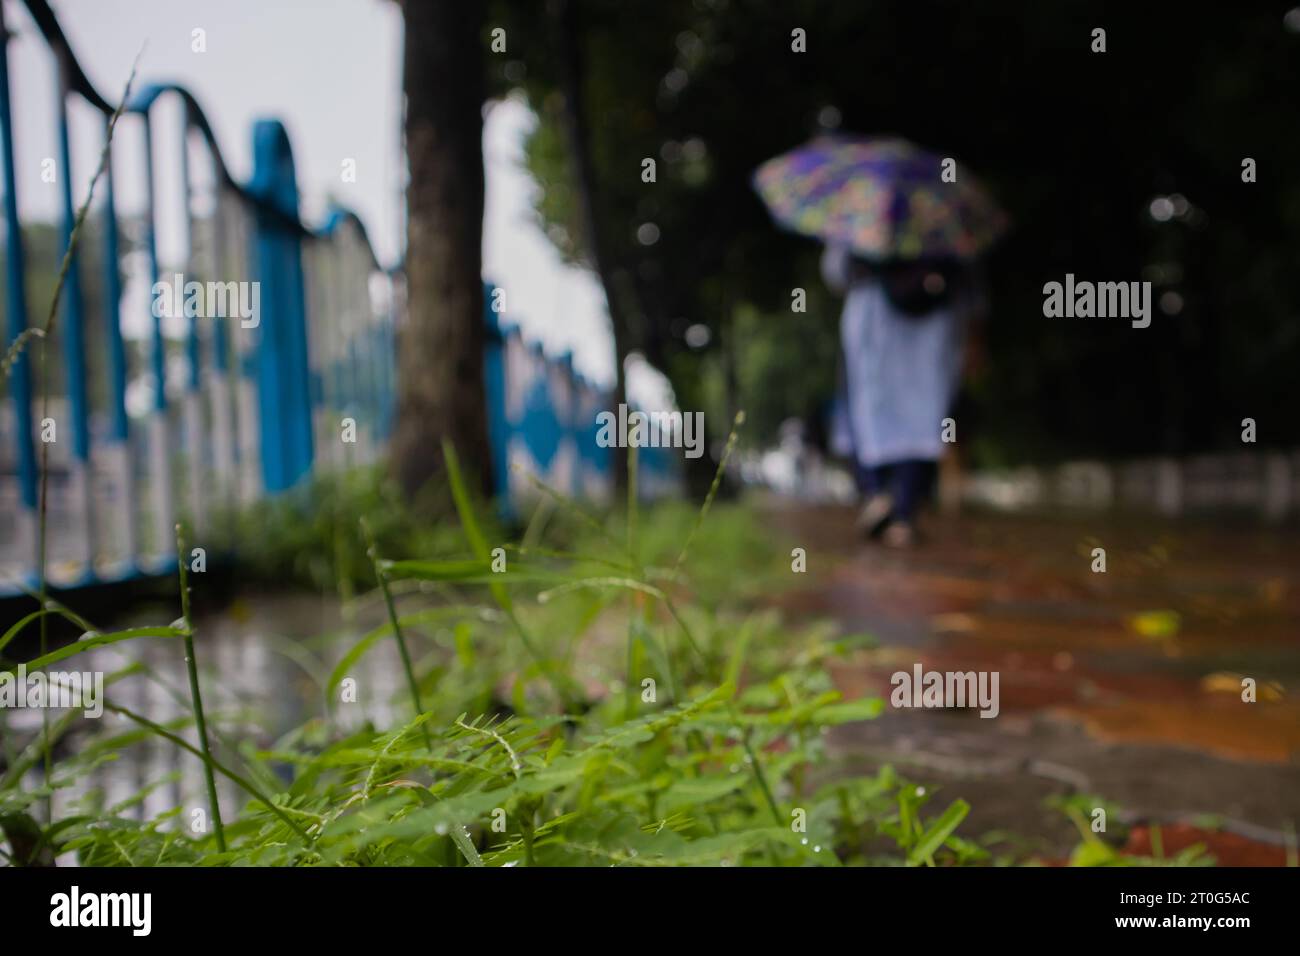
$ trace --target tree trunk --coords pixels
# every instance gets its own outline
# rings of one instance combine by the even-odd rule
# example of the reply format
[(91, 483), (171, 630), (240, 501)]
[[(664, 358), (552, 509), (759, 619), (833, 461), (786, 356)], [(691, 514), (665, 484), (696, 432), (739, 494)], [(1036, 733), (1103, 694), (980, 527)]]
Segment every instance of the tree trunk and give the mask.
[(484, 182), (482, 151), (482, 108), (484, 100), (483, 12), (480, 3), (402, 0), (405, 23), (404, 75), (406, 149), (410, 174), (406, 255), (407, 321), (399, 333), (397, 412), (391, 451), (392, 472), (410, 497), (444, 474), (441, 442), (445, 437), (456, 447), (470, 488), (490, 494), (491, 467), (484, 381), (484, 333), (481, 255)]

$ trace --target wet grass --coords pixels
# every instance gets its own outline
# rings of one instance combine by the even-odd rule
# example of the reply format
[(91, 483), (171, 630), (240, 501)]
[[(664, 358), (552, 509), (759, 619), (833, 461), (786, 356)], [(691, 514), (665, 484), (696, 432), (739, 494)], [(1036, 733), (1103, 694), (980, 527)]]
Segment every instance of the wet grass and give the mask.
[[(384, 603), (387, 621), (355, 641), (326, 680), (321, 713), (271, 745), (257, 750), (228, 725), (208, 745), (196, 671), (191, 671), (190, 715), (163, 727), (109, 699), (106, 709), (127, 719), (130, 730), (79, 727), (79, 714), (53, 724), (49, 742), (75, 732), (84, 738), (34, 785), (31, 771), (51, 750), (38, 738), (0, 779), (0, 819), (11, 836), (5, 854), (14, 866), (73, 852), (84, 865), (334, 865), (828, 865), (874, 863), (929, 865), (980, 861), (988, 855), (955, 833), (968, 808), (958, 799), (933, 812), (924, 791), (887, 769), (866, 777), (836, 773), (825, 747), (825, 733), (837, 724), (873, 718), (883, 706), (878, 698), (844, 701), (831, 685), (823, 663), (846, 649), (824, 627), (792, 632), (770, 613), (748, 613), (705, 586), (698, 596), (690, 581), (695, 563), (729, 562), (734, 573), (755, 560), (751, 539), (761, 531), (711, 536), (712, 498), (694, 514), (675, 506), (643, 515), (634, 500), (622, 515), (593, 516), (560, 495), (548, 495), (519, 542), (490, 538), (459, 479), (454, 452), (446, 451), (465, 553), (427, 560), (398, 559), (370, 548), (379, 588), (356, 599)], [(63, 819), (41, 821), (40, 809), (52, 792), (145, 737), (160, 737), (201, 763), (207, 777), (226, 777), (248, 797), (242, 806), (220, 808), (209, 785), (206, 828), (184, 827), (194, 808), (178, 806), (152, 819), (137, 819), (134, 798), (113, 809), (89, 798)], [(340, 713), (367, 692), (351, 678), (360, 659), (385, 640), (399, 644), (407, 678), (407, 717), (396, 726), (345, 731)], [(53, 601), (37, 612), (73, 620), (89, 637), (26, 663), (45, 667), (107, 643), (170, 639), (204, 653), (184, 600), (182, 617), (170, 626), (104, 633)], [(571, 546), (550, 548), (545, 525), (553, 522)], [(734, 532), (743, 524), (729, 507), (717, 521)], [(27, 620), (0, 637), (0, 651), (28, 624)]]

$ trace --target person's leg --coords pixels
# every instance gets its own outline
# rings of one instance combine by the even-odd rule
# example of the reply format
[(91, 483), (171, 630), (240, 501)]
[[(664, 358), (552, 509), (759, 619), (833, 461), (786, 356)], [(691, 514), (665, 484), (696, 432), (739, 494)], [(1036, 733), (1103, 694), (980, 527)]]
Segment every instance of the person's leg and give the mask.
[(890, 484), (893, 470), (892, 466), (866, 466), (858, 465), (858, 471), (860, 479), (859, 486), (864, 503), (859, 515), (857, 524), (860, 532), (869, 537), (874, 537), (882, 531), (893, 515), (894, 508), (893, 497), (890, 493)]
[(916, 534), (914, 523), (915, 514), (920, 502), (918, 483), (918, 473), (913, 461), (904, 461), (898, 463), (893, 470), (892, 495), (894, 506), (891, 522), (883, 529), (882, 540), (885, 545), (892, 548), (909, 548), (915, 544)]
[(894, 511), (897, 521), (912, 523), (917, 512), (929, 496), (935, 472), (935, 462), (927, 460), (908, 460), (899, 463), (895, 468), (894, 483)]
[(918, 480), (919, 489), (918, 496), (918, 506), (922, 506), (936, 498), (938, 484), (939, 462), (935, 460), (922, 460), (917, 463), (921, 473)]
[(890, 493), (894, 467), (893, 465), (877, 465), (875, 466), (864, 467), (867, 483), (867, 495), (873, 495), (886, 494)]
[(855, 459), (853, 463), (853, 477), (859, 494), (864, 500), (879, 490), (875, 485), (874, 475), (871, 469)]

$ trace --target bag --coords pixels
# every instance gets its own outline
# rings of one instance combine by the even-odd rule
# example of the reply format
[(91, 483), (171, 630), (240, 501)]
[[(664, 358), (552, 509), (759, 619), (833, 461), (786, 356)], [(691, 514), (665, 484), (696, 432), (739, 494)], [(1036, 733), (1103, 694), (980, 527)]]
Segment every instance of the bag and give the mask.
[(882, 271), (880, 280), (892, 305), (909, 318), (924, 318), (947, 303), (951, 297), (955, 277), (955, 269), (947, 264), (918, 262), (887, 265)]

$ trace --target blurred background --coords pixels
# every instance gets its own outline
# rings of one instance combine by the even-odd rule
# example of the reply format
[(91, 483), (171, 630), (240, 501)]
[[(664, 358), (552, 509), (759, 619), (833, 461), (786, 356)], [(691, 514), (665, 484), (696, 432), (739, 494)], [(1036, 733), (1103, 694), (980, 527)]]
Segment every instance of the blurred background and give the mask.
[[(778, 445), (781, 423), (796, 417), (819, 435), (835, 387), (839, 302), (817, 277), (817, 244), (776, 230), (749, 184), (756, 165), (822, 131), (897, 133), (977, 171), (1009, 214), (1013, 228), (987, 265), (991, 306), (986, 363), (964, 390), (962, 444), (972, 466), (999, 467), (1097, 457), (1117, 459), (1241, 450), (1242, 418), (1259, 421), (1256, 450), (1294, 448), (1297, 424), (1279, 411), (1294, 404), (1293, 365), (1300, 342), (1287, 276), (1296, 265), (1297, 186), (1284, 175), (1298, 146), (1284, 115), (1294, 74), (1297, 17), (1280, 6), (1234, 16), (1218, 30), (1175, 7), (1068, 3), (1050, 11), (983, 12), (955, 4), (856, 7), (810, 2), (776, 10), (760, 3), (691, 1), (656, 5), (581, 3), (563, 21), (577, 42), (558, 42), (557, 14), (546, 5), (490, 5), (483, 25), (506, 30), (505, 51), (486, 53), (484, 273), (509, 291), (511, 320), (595, 382), (613, 383), (615, 339), (622, 361), (647, 362), (647, 402), (662, 402), (669, 386), (681, 408), (705, 410), (709, 423), (727, 423), (739, 407), (749, 416), (742, 443), (758, 448)], [(100, 90), (116, 90), (143, 44), (142, 73), (182, 83), (204, 104), (228, 167), (241, 180), (253, 171), (248, 125), (259, 115), (280, 115), (293, 141), (304, 216), (320, 218), (333, 200), (359, 212), (382, 264), (399, 262), (405, 245), (401, 10), (396, 3), (345, 2), (261, 5), (73, 1), (53, 4), (87, 74)], [(57, 154), (55, 69), (20, 4), (10, 17), (18, 203), (34, 246), (27, 259), (47, 277), (55, 262), (58, 191), (40, 179), (41, 159)], [(1154, 321), (1146, 330), (1115, 322), (1043, 319), (1042, 285), (1069, 272), (1082, 279), (1152, 282)], [(84, 190), (98, 157), (92, 110), (72, 110), (74, 190)], [(574, 164), (564, 91), (580, 71), (584, 160)], [(123, 314), (128, 339), (148, 332), (147, 289), (128, 283)], [(162, 203), (157, 233), (164, 261), (184, 256), (176, 210)], [(145, 192), (138, 174), (115, 184), (123, 216), (137, 215)], [(166, 195), (180, 175), (175, 157), (159, 157), (157, 187)], [(139, 144), (122, 135), (118, 165), (138, 167)], [(807, 290), (807, 313), (791, 314), (791, 289)], [(659, 164), (653, 189), (641, 181), (643, 157)], [(807, 31), (806, 53), (790, 51), (794, 28)], [(1093, 54), (1091, 30), (1107, 30), (1107, 50)], [(355, 182), (339, 178), (343, 159), (356, 162)], [(1242, 183), (1244, 158), (1256, 163), (1257, 181)], [(205, 52), (192, 50), (194, 29), (205, 30)]]
[[(1300, 744), (1297, 516), (1300, 512), (1300, 186), (1294, 91), (1300, 87), (1300, 9), (1273, 3), (1211, 14), (1171, 3), (1061, 2), (1049, 5), (729, 0), (556, 0), (459, 5), (371, 0), (53, 0), (47, 5), (3, 0), (10, 104), (7, 255), (6, 342), (44, 323), (72, 221), (99, 163), (110, 112), (139, 53), (136, 97), (112, 138), (112, 200), (100, 185), (78, 249), (79, 288), (48, 345), (56, 359), (11, 378), (0, 426), (1, 555), (14, 609), (33, 583), (39, 411), (42, 393), (71, 440), (49, 446), (51, 581), (110, 594), (174, 561), (170, 518), (183, 515), (218, 544), (237, 570), (212, 625), (256, 646), (341, 614), (274, 593), (283, 567), (328, 596), (345, 572), (332, 546), (263, 517), (264, 549), (224, 515), (265, 506), (322, 476), (364, 466), (394, 484), (374, 501), (413, 506), (444, 479), (437, 444), (452, 439), (506, 527), (527, 517), (536, 494), (521, 469), (600, 506), (626, 489), (625, 455), (594, 442), (594, 411), (617, 406), (705, 413), (707, 453), (697, 462), (669, 449), (645, 456), (642, 496), (699, 499), (713, 477), (737, 412), (745, 414), (724, 488), (779, 540), (772, 561), (804, 547), (809, 571), (749, 600), (874, 641), (834, 675), (847, 694), (887, 693), (889, 673), (912, 666), (1002, 669), (1002, 718), (895, 712), (838, 736), (853, 760), (909, 764), (969, 797), (987, 830), (1018, 828), (1057, 857), (1062, 836), (1041, 802), (1061, 790), (1106, 792), (1134, 825), (1132, 849), (1150, 850), (1150, 821), (1165, 821), (1167, 849), (1210, 843), (1222, 862), (1294, 862)], [(823, 133), (898, 134), (977, 173), (1011, 225), (982, 265), (989, 299), (981, 356), (959, 391), (957, 436), (915, 552), (886, 554), (854, 536), (852, 471), (829, 447), (829, 418), (839, 382), (841, 298), (822, 283), (819, 243), (778, 229), (750, 182), (759, 164)], [(243, 331), (150, 312), (152, 283), (173, 273), (263, 282), (265, 329)], [(1070, 273), (1082, 280), (1152, 283), (1152, 323), (1044, 317), (1043, 286)], [(272, 116), (289, 147), (249, 133)], [(343, 417), (361, 430), (355, 448), (337, 438)], [(1241, 700), (1242, 678), (1255, 682), (1257, 703)]]

